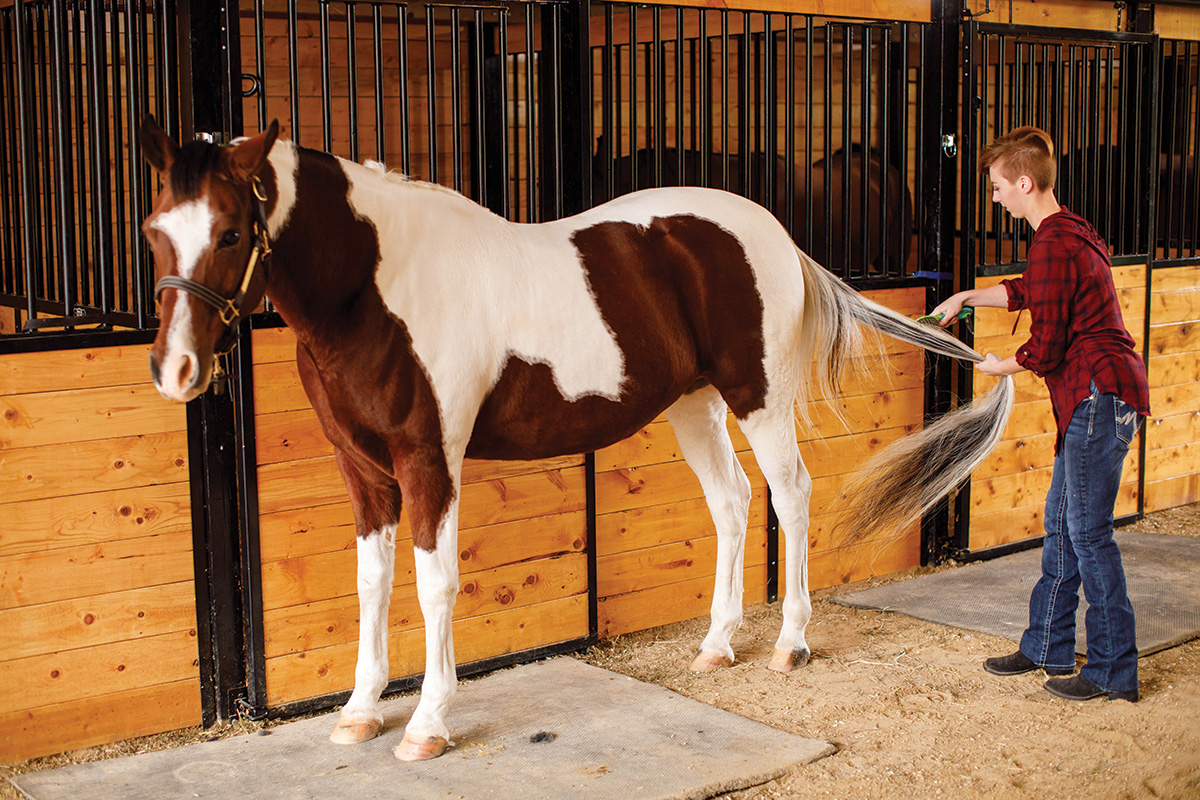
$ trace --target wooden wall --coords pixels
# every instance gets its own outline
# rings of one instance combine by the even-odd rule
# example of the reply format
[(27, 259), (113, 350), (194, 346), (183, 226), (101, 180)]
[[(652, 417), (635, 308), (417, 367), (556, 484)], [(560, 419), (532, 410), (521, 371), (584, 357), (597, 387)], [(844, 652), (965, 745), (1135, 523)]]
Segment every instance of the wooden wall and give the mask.
[[(354, 519), (329, 445), (322, 432), (296, 375), (294, 338), (286, 327), (253, 332), (256, 438), (268, 705), (274, 706), (349, 689), (353, 682), (358, 637)], [(580, 456), (537, 462), (468, 462), (464, 468), (459, 533), (461, 585), (453, 616), (458, 664), (587, 636), (588, 632), (587, 528), (584, 459)], [(389, 618), (390, 675), (395, 679), (424, 670), (424, 630), (415, 591), (411, 535), (404, 520), (397, 538), (396, 577)]]
[(1153, 270), (1152, 281), (1148, 371), (1151, 388), (1151, 419), (1147, 426), (1145, 510), (1149, 512), (1200, 501), (1200, 265)]
[(161, 399), (148, 380), (145, 345), (0, 355), (0, 763), (198, 724), (200, 709), (187, 443), (184, 408)]
[[(970, 521), (970, 550), (976, 550), (1042, 535), (1045, 498), (1052, 473), (1056, 428), (1045, 382), (1030, 372), (1017, 374), (1015, 406), (1003, 439), (991, 456), (974, 472), (971, 480)], [(1029, 337), (1029, 313), (1012, 313), (1003, 309), (979, 308), (975, 313), (975, 350), (1010, 357)], [(1126, 325), (1141, 352), (1144, 339), (1146, 269), (1144, 265), (1114, 267), (1113, 275)], [(1118, 517), (1138, 513), (1138, 447), (1136, 441), (1126, 460), (1115, 512)], [(975, 396), (990, 390), (996, 380), (973, 371)], [(977, 287), (997, 285), (1003, 278), (979, 278)], [(1152, 412), (1159, 413), (1152, 396)], [(1019, 316), (1016, 333), (1011, 332)]]

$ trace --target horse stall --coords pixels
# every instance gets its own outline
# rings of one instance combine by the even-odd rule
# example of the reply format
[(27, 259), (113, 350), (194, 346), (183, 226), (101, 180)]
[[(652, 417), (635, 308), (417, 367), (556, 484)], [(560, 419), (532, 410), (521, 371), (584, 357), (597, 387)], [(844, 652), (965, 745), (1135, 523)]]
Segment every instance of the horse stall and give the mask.
[[(1005, 126), (1044, 119), (1079, 176), (1076, 204), (1105, 216), (1127, 320), (1149, 360), (1155, 414), (1130, 457), (1119, 512), (1127, 517), (1200, 499), (1195, 452), (1197, 205), (1195, 96), (1199, 55), (1189, 9), (1158, 8), (1159, 33), (1064, 32), (1060, 16), (1007, 27), (957, 15), (957, 3), (775, 2), (704, 3), (244, 0), (214, 8), (192, 1), (111, 4), (0, 1), (2, 151), (0, 331), (0, 758), (2, 763), (179, 727), (337, 706), (353, 684), (359, 610), (355, 593), (355, 522), (332, 451), (298, 379), (294, 336), (268, 304), (247, 320), (221, 386), (182, 408), (157, 397), (145, 356), (156, 325), (152, 265), (137, 229), (159, 187), (134, 147), (139, 119), (152, 112), (171, 135), (229, 140), (278, 120), (285, 138), (353, 160), (376, 159), (415, 178), (449, 186), (514, 222), (555, 220), (638, 188), (679, 184), (723, 187), (763, 203), (819, 262), (880, 303), (915, 318), (955, 288), (1019, 272), (1029, 232), (992, 215), (971, 167), (979, 145)], [(715, 532), (703, 494), (662, 417), (622, 443), (590, 454), (532, 462), (468, 461), (463, 473), (455, 634), (460, 676), (585, 647), (600, 639), (707, 614), (716, 570)], [(838, 495), (849, 476), (875, 452), (988, 385), (913, 347), (887, 340), (885, 365), (854, 373), (839, 400), (841, 415), (814, 403), (796, 436), (814, 481), (808, 572), (811, 590), (955, 557), (974, 558), (1036, 543), (1054, 429), (1039, 381), (1024, 381), (1005, 442), (953, 501), (906, 531), (845, 544), (833, 535)], [(745, 603), (774, 602), (783, 590), (781, 532), (761, 473), (731, 414), (727, 426), (753, 489), (744, 571)], [(410, 537), (402, 520), (388, 629), (391, 691), (416, 686), (425, 656)], [(980, 312), (972, 336), (979, 351), (1012, 349), (1012, 315)], [(980, 97), (974, 115), (959, 109), (960, 37)], [(1101, 211), (1110, 163), (1120, 165), (1119, 201)]]

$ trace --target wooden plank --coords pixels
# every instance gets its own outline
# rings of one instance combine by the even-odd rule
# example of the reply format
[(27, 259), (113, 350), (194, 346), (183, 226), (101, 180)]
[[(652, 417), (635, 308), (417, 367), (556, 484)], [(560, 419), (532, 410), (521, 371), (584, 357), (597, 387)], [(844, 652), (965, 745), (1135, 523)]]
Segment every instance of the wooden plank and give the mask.
[(1200, 320), (1200, 286), (1196, 286), (1189, 289), (1182, 289), (1170, 292), (1154, 292), (1151, 297), (1151, 318), (1154, 325), (1175, 324)]
[(1146, 481), (1160, 481), (1200, 472), (1200, 442), (1189, 442), (1148, 450), (1146, 457)]
[(1032, 470), (1043, 469), (1053, 466), (1056, 435), (1052, 433), (1025, 438), (1010, 439), (1002, 440), (988, 457), (972, 474), (976, 480), (1005, 475), (1011, 475)]
[(0, 715), (164, 683), (184, 681), (198, 673), (197, 632), (193, 629), (4, 661), (0, 664), (12, 689), (0, 693)]
[(72, 700), (54, 705), (0, 715), (0, 728), (6, 734), (0, 738), (0, 763), (8, 763), (101, 744), (198, 725), (201, 720), (200, 688), (198, 677), (185, 680), (139, 688), (98, 697)]
[[(686, 581), (702, 575), (710, 576), (715, 574), (717, 549), (715, 536), (698, 536), (682, 541), (618, 553), (598, 559), (596, 592), (600, 598), (637, 591), (653, 586)], [(764, 537), (747, 538), (745, 549), (745, 566), (766, 564), (766, 541)]]
[(1152, 387), (1150, 391), (1150, 405), (1153, 415), (1157, 418), (1163, 418), (1179, 414), (1193, 413), (1200, 408), (1200, 383), (1188, 383), (1162, 387)]
[(190, 491), (188, 483), (173, 483), (69, 496), (0, 504), (0, 556), (79, 546), (167, 533), (191, 532)]
[[(1052, 468), (1046, 468), (971, 482), (971, 518), (1017, 507), (1043, 502), (1051, 484)], [(1133, 480), (1138, 468), (1138, 452), (1132, 448), (1123, 463), (1123, 480)]]
[(1043, 497), (1040, 501), (988, 514), (972, 515), (970, 522), (970, 534), (969, 549), (980, 550), (999, 545), (1023, 540), (1044, 534), (1043, 518), (1045, 505)]
[(837, 436), (842, 434), (882, 430), (920, 424), (923, 417), (923, 388), (913, 388), (899, 391), (839, 399), (837, 404), (845, 418), (845, 423), (838, 419), (835, 413), (823, 405), (811, 405), (810, 425), (802, 425), (798, 422), (797, 439), (802, 440)]
[[(288, 326), (253, 330), (251, 334), (252, 346), (252, 361), (256, 366), (261, 364), (277, 362), (294, 362), (296, 358), (296, 339), (293, 331)], [(261, 413), (261, 409), (256, 407), (256, 412)]]
[[(576, 552), (567, 556), (548, 558), (474, 572), (462, 578), (453, 613), (456, 620), (502, 610), (534, 606), (564, 597), (587, 593), (587, 556)], [(265, 654), (269, 658), (357, 641), (359, 612), (357, 595), (349, 595), (264, 612)], [(397, 589), (393, 594), (389, 609), (389, 633), (418, 629), (424, 624), (415, 589), (410, 585)]]
[(259, 532), (261, 559), (263, 563), (318, 553), (354, 549), (357, 532), (352, 509), (348, 500), (338, 503), (288, 510), (259, 516)]
[(1147, 363), (1148, 381), (1153, 388), (1167, 385), (1200, 382), (1200, 354), (1189, 352), (1185, 353), (1152, 356)]
[(1154, 269), (1153, 274), (1153, 281), (1152, 292), (1156, 294), (1168, 292), (1184, 291), (1189, 292), (1194, 291), (1200, 284), (1200, 265), (1188, 265), (1188, 266)]
[(5, 503), (17, 503), (43, 498), (69, 496), (118, 489), (187, 481), (189, 476), (187, 435), (184, 431), (159, 434), (8, 449), (0, 461), (0, 485)]
[(312, 408), (301, 383), (294, 357), (291, 361), (265, 363), (255, 366), (253, 376), (255, 412), (259, 415)]
[[(576, 595), (529, 608), (502, 611), (454, 621), (455, 652), (460, 664), (588, 635), (587, 595)], [(269, 705), (277, 705), (348, 689), (352, 685), (357, 651), (356, 642), (266, 660), (267, 699)], [(414, 674), (424, 670), (424, 639), (420, 629), (391, 634), (388, 638), (390, 677), (396, 678)]]
[(164, 433), (186, 430), (185, 407), (164, 400), (149, 382), (143, 385), (50, 392), (42, 392), (0, 397), (0, 449), (39, 447), (54, 444)]
[(1146, 497), (1145, 508), (1147, 513), (1180, 506), (1200, 501), (1200, 474), (1193, 473), (1188, 475), (1165, 480), (1146, 483), (1145, 492)]
[[(597, 515), (702, 497), (703, 492), (694, 473), (682, 461), (636, 468), (612, 470), (596, 475), (596, 501)], [(738, 460), (753, 483), (763, 480), (751, 453), (738, 453)]]
[(143, 385), (149, 383), (148, 357), (149, 345), (130, 345), (124, 346), (7, 354), (0, 357), (0, 395), (13, 396), (27, 393), (76, 390), (127, 385)]
[[(601, 599), (598, 605), (600, 637), (606, 638), (708, 615), (712, 601), (713, 579), (705, 575), (685, 582), (651, 587), (638, 591)], [(748, 606), (766, 602), (766, 566), (746, 567), (743, 572), (743, 603)], [(698, 637), (695, 643), (698, 648), (700, 641)]]
[(196, 615), (194, 583), (188, 581), (24, 607), (0, 609), (0, 659), (8, 660), (159, 635), (174, 631), (195, 629)]
[(1180, 323), (1161, 325), (1152, 325), (1150, 329), (1149, 341), (1151, 358), (1159, 355), (1200, 351), (1200, 322), (1189, 321)]
[[(652, 547), (715, 535), (715, 530), (706, 501), (702, 497), (673, 503), (634, 509), (598, 516), (596, 523), (596, 550), (598, 559), (635, 549)], [(761, 531), (765, 525), (766, 515), (765, 493), (759, 492), (750, 505), (748, 530)]]
[[(582, 509), (585, 501), (583, 468), (547, 470), (476, 482), (462, 485), (459, 520), (460, 527), (473, 527)], [(347, 498), (344, 484), (332, 456), (263, 466), (258, 471), (259, 513), (266, 514), (340, 502)]]
[(1151, 452), (1188, 443), (1200, 442), (1200, 411), (1165, 417), (1157, 417), (1149, 420), (1145, 428), (1147, 439), (1147, 451)]
[(42, 552), (0, 557), (0, 609), (84, 597), (129, 589), (193, 580), (194, 572), (191, 530), (185, 532), (171, 533)]

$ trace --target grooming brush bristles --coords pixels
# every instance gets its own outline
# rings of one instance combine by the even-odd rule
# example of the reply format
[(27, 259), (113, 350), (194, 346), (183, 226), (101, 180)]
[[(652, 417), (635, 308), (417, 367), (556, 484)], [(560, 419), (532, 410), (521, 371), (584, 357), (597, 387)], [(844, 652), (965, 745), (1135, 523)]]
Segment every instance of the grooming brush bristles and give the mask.
[[(936, 315), (926, 315), (916, 318), (915, 322), (919, 324), (935, 327), (939, 327), (944, 315), (938, 314)], [(971, 316), (972, 312), (972, 308), (964, 308), (956, 315), (956, 319), (960, 320), (965, 319)]]

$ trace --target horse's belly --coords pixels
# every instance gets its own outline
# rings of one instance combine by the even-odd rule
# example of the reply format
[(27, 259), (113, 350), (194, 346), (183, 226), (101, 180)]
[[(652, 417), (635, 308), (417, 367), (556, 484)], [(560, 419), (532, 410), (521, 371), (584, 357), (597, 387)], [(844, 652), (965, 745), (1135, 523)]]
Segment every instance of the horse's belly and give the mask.
[(694, 383), (697, 377), (694, 369), (681, 369), (675, 374), (659, 374), (652, 385), (634, 380), (626, 381), (618, 401), (592, 394), (568, 401), (560, 392), (547, 365), (530, 363), (514, 358), (508, 362), (499, 380), (480, 409), (466, 453), (471, 458), (499, 460), (530, 460), (594, 451), (615, 443), (635, 433), (651, 421)]

